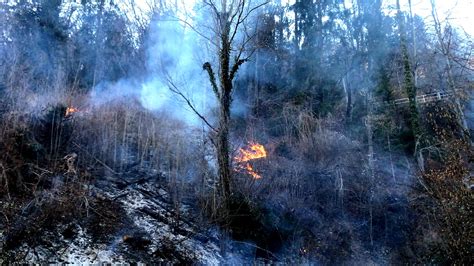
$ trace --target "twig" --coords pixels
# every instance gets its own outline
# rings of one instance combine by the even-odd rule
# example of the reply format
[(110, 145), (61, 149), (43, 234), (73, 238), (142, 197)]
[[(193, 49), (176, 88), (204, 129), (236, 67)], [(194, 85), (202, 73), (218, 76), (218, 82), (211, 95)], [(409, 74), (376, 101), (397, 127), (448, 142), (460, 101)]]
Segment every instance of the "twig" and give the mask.
[(184, 99), (187, 104), (198, 117), (210, 128), (215, 132), (218, 132), (207, 120), (204, 116), (199, 113), (191, 102), (180, 90), (174, 83), (170, 77), (168, 75), (167, 79), (169, 84), (169, 89), (174, 93), (178, 95), (183, 99)]
[(94, 156), (91, 154), (86, 150), (80, 146), (80, 145), (73, 141), (72, 143), (77, 147), (83, 151), (87, 154), (92, 158), (95, 160), (110, 171), (115, 174), (117, 175), (120, 174), (116, 172), (111, 168), (105, 164), (105, 163), (98, 159)]
[(11, 200), (9, 189), (9, 186), (8, 177), (7, 177), (5, 168), (2, 163), (0, 163), (0, 167), (2, 171), (1, 173), (0, 180), (5, 179), (5, 186), (7, 194), (8, 199)]
[(123, 197), (127, 196), (130, 192), (128, 192), (130, 191), (123, 193), (115, 196), (111, 198), (111, 199), (115, 201), (116, 200)]
[(250, 243), (241, 241), (233, 240), (232, 241), (232, 242), (244, 244), (251, 246), (257, 249), (259, 249), (266, 252), (271, 255), (274, 259), (279, 260), (279, 258), (272, 252), (257, 245)]

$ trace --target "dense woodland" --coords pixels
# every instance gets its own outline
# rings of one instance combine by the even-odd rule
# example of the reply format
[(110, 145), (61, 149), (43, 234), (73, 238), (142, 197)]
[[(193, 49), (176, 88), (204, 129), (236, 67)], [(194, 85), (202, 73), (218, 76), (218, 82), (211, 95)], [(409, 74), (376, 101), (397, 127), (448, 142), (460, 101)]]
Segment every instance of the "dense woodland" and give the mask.
[(473, 37), (440, 15), (435, 0), (430, 0), (432, 16), (423, 18), (413, 12), (411, 0), (298, 0), (292, 1), (204, 0), (188, 5), (187, 1), (81, 0), (13, 0), (0, 2), (0, 263), (27, 262), (118, 262), (222, 264), (282, 263), (287, 264), (472, 264), (474, 232), (472, 131), (474, 123), (472, 93), (474, 86)]

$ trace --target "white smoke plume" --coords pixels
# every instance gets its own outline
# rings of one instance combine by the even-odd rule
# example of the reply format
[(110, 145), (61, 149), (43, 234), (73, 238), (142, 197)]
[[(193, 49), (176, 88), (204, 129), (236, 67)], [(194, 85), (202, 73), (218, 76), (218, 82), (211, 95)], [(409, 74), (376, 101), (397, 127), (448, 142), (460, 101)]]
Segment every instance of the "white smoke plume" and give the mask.
[(101, 105), (114, 100), (132, 97), (139, 100), (142, 106), (151, 111), (166, 111), (175, 118), (179, 119), (191, 126), (199, 126), (202, 122), (198, 116), (194, 113), (180, 96), (170, 90), (171, 81), (192, 103), (196, 110), (205, 116), (216, 105), (211, 92), (207, 74), (202, 68), (203, 63), (207, 61), (208, 50), (200, 35), (177, 17), (161, 16), (151, 21), (147, 41), (147, 72), (144, 79), (139, 79), (131, 77), (112, 83), (102, 83), (95, 87), (90, 95), (92, 105)]

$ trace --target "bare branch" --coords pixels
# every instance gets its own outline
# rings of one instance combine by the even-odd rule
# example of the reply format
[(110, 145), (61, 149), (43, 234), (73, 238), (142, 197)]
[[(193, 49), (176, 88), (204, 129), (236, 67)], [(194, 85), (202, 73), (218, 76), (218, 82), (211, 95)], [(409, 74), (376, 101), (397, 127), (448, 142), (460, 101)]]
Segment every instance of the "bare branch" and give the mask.
[(202, 33), (192, 25), (192, 24), (185, 20), (181, 19), (178, 17), (174, 17), (175, 20), (160, 20), (163, 21), (177, 21), (181, 22), (185, 24), (189, 27), (200, 36), (207, 40), (208, 41), (215, 46), (218, 47), (218, 44), (213, 40), (204, 34)]
[[(240, 8), (245, 5), (245, 0), (240, 0), (236, 8), (236, 12), (232, 14), (230, 19), (229, 21), (231, 25), (233, 23), (235, 18), (239, 15), (240, 18), (241, 11), (238, 11), (242, 9)], [(231, 4), (234, 5), (234, 3)]]
[(241, 1), (242, 5), (240, 7), (240, 11), (236, 12), (236, 15), (238, 12), (238, 16), (237, 21), (231, 36), (230, 41), (232, 43), (235, 37), (240, 24), (242, 23), (242, 17), (244, 13), (245, 3), (245, 1)]
[(214, 11), (215, 15), (215, 17), (218, 21), (217, 20), (217, 25), (221, 25), (221, 17), (219, 16), (219, 12), (217, 8), (215, 3), (211, 0), (208, 1), (204, 0), (204, 4), (210, 6), (213, 11)]
[(185, 101), (188, 106), (205, 124), (215, 132), (217, 132), (217, 131), (207, 120), (204, 116), (200, 114), (189, 99), (189, 98), (185, 96), (168, 75), (167, 74), (167, 79), (169, 86), (170, 91), (178, 95)]
[[(236, 57), (236, 62), (241, 59), (242, 54), (245, 50), (246, 45), (256, 36), (254, 35), (249, 35), (247, 30), (245, 27), (245, 31), (246, 37), (239, 46), (238, 50), (238, 53)], [(247, 60), (252, 56), (255, 51), (255, 49), (252, 49), (252, 50), (246, 58)]]
[(240, 21), (241, 22), (245, 21), (253, 12), (254, 11), (265, 5), (266, 5), (271, 2), (269, 1), (267, 1), (263, 3), (255, 6), (255, 7), (249, 9), (246, 14)]

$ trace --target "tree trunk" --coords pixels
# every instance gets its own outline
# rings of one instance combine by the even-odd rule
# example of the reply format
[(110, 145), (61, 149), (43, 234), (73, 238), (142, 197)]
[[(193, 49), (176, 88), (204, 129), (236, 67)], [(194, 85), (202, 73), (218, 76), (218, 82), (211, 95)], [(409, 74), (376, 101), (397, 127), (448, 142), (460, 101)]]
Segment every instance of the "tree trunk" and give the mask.
[(343, 81), (343, 86), (347, 96), (346, 113), (346, 120), (349, 124), (351, 122), (352, 114), (352, 90), (351, 86), (348, 86), (346, 77), (344, 77), (342, 83)]
[[(222, 29), (221, 36), (221, 45), (219, 53), (220, 76), (220, 92), (221, 90), (220, 98), (219, 127), (217, 137), (217, 148), (219, 181), (222, 191), (221, 191), (225, 205), (228, 200), (231, 193), (231, 174), (229, 152), (229, 136), (230, 114), (231, 97), (232, 87), (232, 79), (230, 73), (230, 64), (231, 44), (229, 40), (230, 26), (226, 17), (223, 17), (224, 25), (221, 25)], [(227, 16), (227, 14), (223, 12), (222, 16)]]
[(368, 92), (367, 103), (367, 110), (368, 114), (367, 115), (366, 126), (368, 142), (368, 155), (369, 177), (369, 183), (370, 181), (369, 190), (369, 235), (371, 246), (373, 246), (373, 201), (374, 187), (375, 175), (374, 156), (373, 139), (372, 116), (373, 111), (371, 103), (372, 101), (372, 97), (370, 92)]
[[(222, 205), (220, 206), (222, 211), (221, 215), (225, 216), (229, 206), (229, 203), (232, 192), (232, 174), (230, 152), (229, 134), (230, 130), (230, 109), (232, 101), (233, 81), (239, 68), (247, 59), (240, 58), (245, 47), (240, 47), (236, 54), (235, 61), (231, 66), (230, 59), (235, 35), (248, 15), (259, 6), (252, 8), (245, 14), (246, 1), (232, 2), (228, 8), (227, 1), (223, 0), (221, 3), (221, 11), (211, 2), (208, 3), (214, 11), (218, 22), (218, 40), (219, 44), (218, 51), (218, 73), (219, 83), (217, 80), (211, 65), (209, 62), (204, 63), (202, 68), (208, 72), (211, 85), (219, 104), (218, 128), (216, 129), (206, 122), (216, 133), (216, 151), (218, 163), (218, 175), (219, 181), (218, 190), (218, 194), (221, 198)], [(237, 13), (233, 13), (234, 7), (236, 7)]]
[(230, 188), (231, 180), (230, 160), (229, 155), (229, 132), (230, 110), (230, 97), (222, 97), (228, 99), (221, 99), (220, 111), (219, 116), (219, 130), (217, 136), (217, 146), (218, 168), (219, 180), (221, 189), (221, 193), (225, 202), (228, 199), (231, 193), (231, 186)]
[(404, 19), (401, 11), (400, 6), (399, 0), (397, 0), (398, 19), (399, 25), (400, 38), (401, 52), (403, 65), (405, 84), (406, 93), (409, 100), (410, 120), (411, 128), (413, 135), (415, 139), (415, 143), (418, 144), (421, 133), (419, 123), (419, 117), (416, 99), (416, 88), (413, 75), (412, 68), (410, 62), (406, 40), (406, 34), (404, 24)]
[[(260, 63), (259, 48), (261, 47), (257, 47), (255, 51), (255, 68), (254, 87), (254, 92), (252, 96), (250, 96), (254, 98), (253, 101), (253, 106), (255, 111), (255, 115), (259, 116), (258, 115), (259, 105), (260, 84)], [(259, 37), (257, 31), (257, 41)]]
[(414, 18), (412, 10), (412, 1), (410, 0), (408, 0), (410, 13), (410, 20), (412, 35), (413, 47), (413, 61), (415, 66), (413, 70), (414, 79), (414, 83), (417, 88), (418, 86), (418, 77), (416, 64), (417, 60), (417, 56), (416, 39), (416, 33), (415, 29)]

